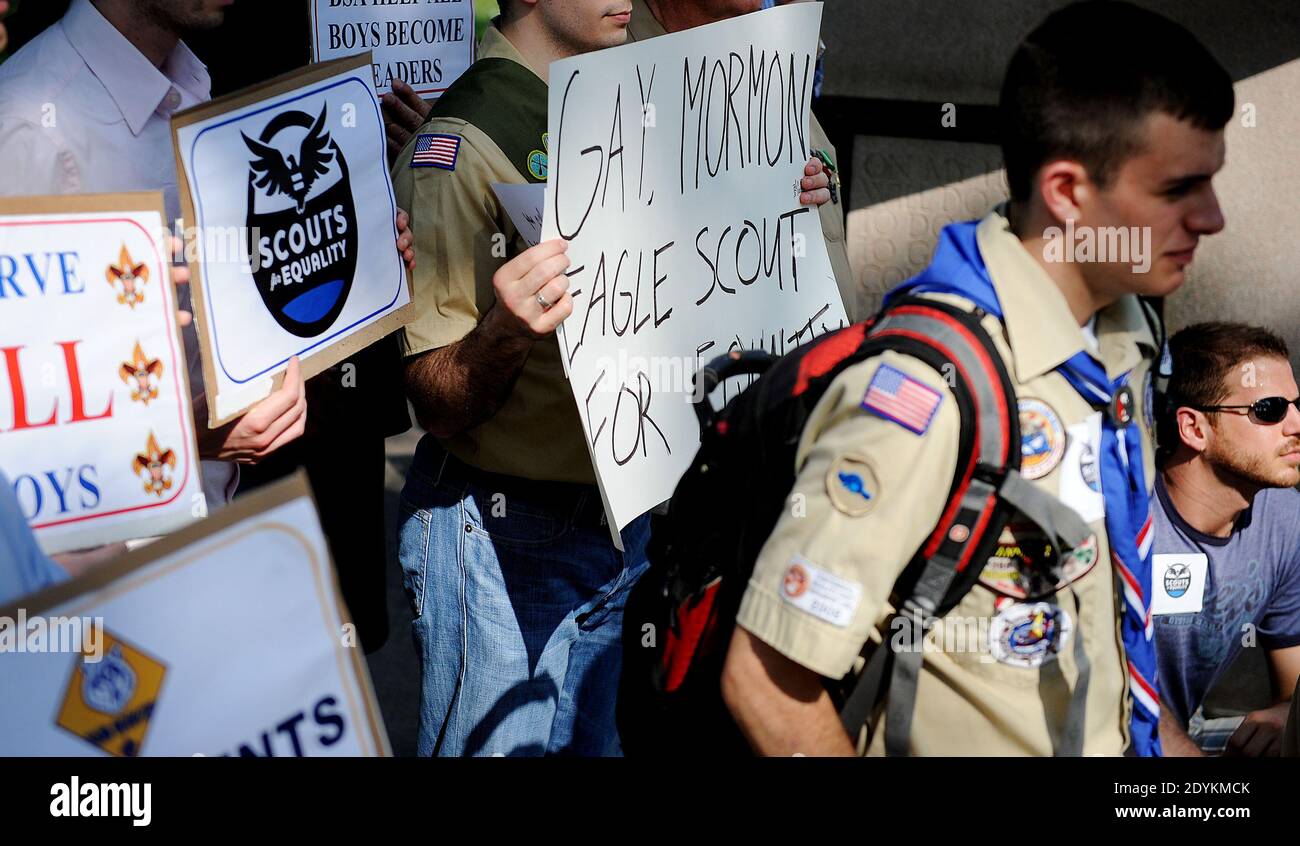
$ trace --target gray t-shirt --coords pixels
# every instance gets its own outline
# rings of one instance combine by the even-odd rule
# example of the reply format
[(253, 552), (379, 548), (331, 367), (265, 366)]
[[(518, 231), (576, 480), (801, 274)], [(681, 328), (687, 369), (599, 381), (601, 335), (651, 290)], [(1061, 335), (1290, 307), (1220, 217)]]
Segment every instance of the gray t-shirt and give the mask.
[(1229, 538), (1207, 536), (1188, 525), (1176, 512), (1161, 478), (1157, 476), (1153, 521), (1154, 530), (1153, 555), (1170, 554), (1204, 555), (1208, 560), (1201, 611), (1193, 613), (1157, 614), (1154, 618), (1161, 694), (1184, 726), (1199, 707), (1211, 686), (1250, 640), (1265, 649), (1280, 649), (1300, 644), (1300, 492), (1292, 488), (1263, 490), (1240, 516)]

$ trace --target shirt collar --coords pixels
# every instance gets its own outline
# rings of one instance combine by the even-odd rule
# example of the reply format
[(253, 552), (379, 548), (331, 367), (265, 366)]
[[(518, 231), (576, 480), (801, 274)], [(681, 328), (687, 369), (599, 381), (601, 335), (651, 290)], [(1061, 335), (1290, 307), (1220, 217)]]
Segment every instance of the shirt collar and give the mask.
[(646, 40), (667, 34), (666, 30), (661, 23), (657, 20), (644, 0), (632, 0), (632, 16), (627, 28), (629, 43)]
[(499, 18), (493, 20), (484, 33), (479, 46), (477, 55), (477, 59), (496, 58), (502, 58), (510, 60), (522, 65), (540, 77), (509, 39), (502, 33), (498, 26)]
[[(977, 241), (1003, 310), (1003, 320), (1010, 341), (1017, 378), (1023, 383), (1051, 371), (1085, 348), (1085, 340), (1064, 296), (1046, 271), (1037, 263), (1012, 231), (1002, 206), (981, 220), (976, 233)], [(1140, 304), (1135, 296), (1125, 296), (1098, 312), (1096, 327), (1102, 362), (1112, 380), (1136, 366), (1142, 359), (1138, 344), (1154, 351), (1154, 343)]]
[(151, 116), (161, 108), (167, 111), (166, 117), (180, 105), (180, 96), (168, 99), (174, 87), (182, 88), (199, 100), (206, 100), (210, 92), (210, 81), (205, 67), (184, 43), (178, 43), (160, 71), (87, 0), (76, 0), (60, 23), (70, 43), (103, 86), (120, 111), (132, 133), (138, 136)]

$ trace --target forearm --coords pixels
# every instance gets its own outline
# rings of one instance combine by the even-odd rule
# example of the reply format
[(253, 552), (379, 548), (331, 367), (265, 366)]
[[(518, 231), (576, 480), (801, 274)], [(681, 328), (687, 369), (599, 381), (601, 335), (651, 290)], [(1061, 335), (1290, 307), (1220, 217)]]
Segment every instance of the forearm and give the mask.
[(722, 678), (723, 698), (744, 735), (756, 753), (769, 756), (855, 756), (854, 746), (841, 724), (837, 711), (817, 674), (791, 661), (743, 629), (738, 628), (732, 641)]
[(1163, 753), (1167, 757), (1205, 757), (1204, 753), (1190, 737), (1166, 704), (1162, 703), (1159, 725), (1159, 732)]
[(405, 386), (420, 426), (438, 437), (451, 437), (488, 420), (503, 406), (515, 384), (532, 347), (532, 341), (518, 334), (503, 330), (494, 315), (495, 305), (473, 330), (459, 341), (416, 357), (406, 363)]

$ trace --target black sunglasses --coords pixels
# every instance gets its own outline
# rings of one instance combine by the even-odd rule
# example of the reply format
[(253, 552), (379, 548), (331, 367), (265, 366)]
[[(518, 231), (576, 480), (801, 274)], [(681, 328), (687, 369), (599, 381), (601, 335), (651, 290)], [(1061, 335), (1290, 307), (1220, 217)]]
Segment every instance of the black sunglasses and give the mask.
[(1260, 399), (1249, 405), (1188, 406), (1197, 410), (1205, 412), (1211, 412), (1235, 410), (1248, 415), (1253, 415), (1256, 420), (1265, 424), (1275, 424), (1280, 422), (1286, 417), (1289, 407), (1293, 405), (1300, 409), (1300, 398), (1289, 400), (1280, 396), (1273, 396)]

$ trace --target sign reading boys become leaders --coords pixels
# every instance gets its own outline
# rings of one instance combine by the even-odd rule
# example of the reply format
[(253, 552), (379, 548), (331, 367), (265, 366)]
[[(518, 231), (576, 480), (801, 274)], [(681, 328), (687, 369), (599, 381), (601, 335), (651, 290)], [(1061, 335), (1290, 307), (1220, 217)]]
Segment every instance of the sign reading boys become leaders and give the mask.
[(778, 354), (847, 323), (815, 208), (799, 205), (800, 181), (811, 155), (809, 119), (822, 4), (797, 3), (653, 39), (554, 62), (549, 69), (550, 176), (546, 188), (543, 238), (567, 238), (573, 312), (561, 328), (561, 350), (611, 520), (619, 529), (669, 496), (699, 445), (699, 424), (689, 401), (695, 369), (732, 349), (763, 348)]
[(331, 756), (388, 755), (388, 742), (356, 637), (341, 601), (322, 530), (302, 474), (236, 501), (207, 520), (158, 541), (73, 581), (25, 599), (21, 605), (0, 610), (0, 755), (233, 756)]
[(312, 66), (173, 116), (172, 126), (187, 224), (194, 228), (192, 278), (210, 425), (226, 423), (269, 394), (293, 355), (301, 357), (304, 378), (313, 376), (403, 325), (412, 313), (405, 268), (396, 249), (396, 208), (386, 163), (386, 139), (379, 107), (369, 76), (369, 54)]
[(439, 96), (473, 63), (475, 50), (474, 7), (472, 0), (311, 0), (313, 61), (319, 62), (371, 50), (374, 84), (380, 93), (390, 92), (393, 79), (401, 79), (422, 96)]
[(205, 514), (185, 363), (176, 320), (176, 301), (169, 274), (162, 196), (156, 193), (0, 199), (0, 467), (13, 485), (22, 514), (32, 526), (43, 549), (51, 553), (168, 532)]

